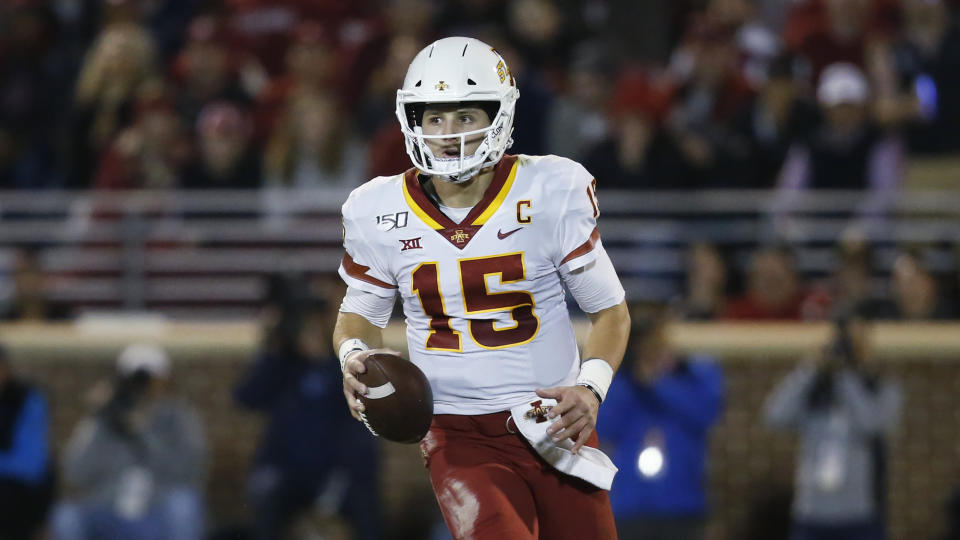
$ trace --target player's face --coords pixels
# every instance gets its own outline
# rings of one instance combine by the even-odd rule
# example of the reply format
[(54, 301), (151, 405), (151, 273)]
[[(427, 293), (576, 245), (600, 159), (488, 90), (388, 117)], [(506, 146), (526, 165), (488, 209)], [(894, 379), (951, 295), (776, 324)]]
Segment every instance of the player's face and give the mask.
[[(487, 114), (483, 109), (459, 104), (432, 104), (427, 106), (423, 113), (422, 127), (424, 135), (451, 135), (483, 129), (490, 125), (490, 120)], [(424, 139), (436, 158), (460, 158), (460, 137), (450, 137), (452, 138)], [(473, 154), (484, 138), (484, 132), (466, 137), (463, 155), (468, 156)]]

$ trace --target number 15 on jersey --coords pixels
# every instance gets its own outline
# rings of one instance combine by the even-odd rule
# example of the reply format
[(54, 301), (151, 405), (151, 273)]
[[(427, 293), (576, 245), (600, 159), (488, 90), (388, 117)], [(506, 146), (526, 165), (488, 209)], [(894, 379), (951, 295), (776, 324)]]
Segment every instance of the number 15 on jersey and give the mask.
[[(490, 292), (487, 287), (487, 276), (498, 275), (501, 284), (515, 283), (526, 279), (523, 252), (514, 253), (458, 260), (460, 288), (466, 315), (469, 320), (469, 332), (472, 340), (484, 349), (498, 349), (520, 345), (528, 342), (534, 338), (539, 328), (539, 321), (534, 312), (535, 303), (532, 295), (526, 291)], [(450, 327), (450, 317), (446, 310), (436, 262), (424, 262), (412, 270), (412, 287), (419, 300), (424, 313), (430, 318), (430, 332), (426, 341), (426, 350), (462, 351), (462, 333)], [(505, 328), (496, 328), (494, 320), (469, 317), (472, 315), (508, 311), (515, 324)]]

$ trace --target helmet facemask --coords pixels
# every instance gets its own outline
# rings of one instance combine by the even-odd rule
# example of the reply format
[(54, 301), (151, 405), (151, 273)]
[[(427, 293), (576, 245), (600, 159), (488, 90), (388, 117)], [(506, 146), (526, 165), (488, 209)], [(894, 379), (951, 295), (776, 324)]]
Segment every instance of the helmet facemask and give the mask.
[[(422, 119), (427, 103), (403, 100), (402, 96), (397, 96), (401, 106), (397, 109), (408, 153), (415, 166), (423, 173), (438, 176), (451, 183), (463, 183), (473, 178), (482, 170), (498, 163), (506, 150), (513, 142), (511, 138), (516, 100), (478, 101), (469, 101), (469, 105), (484, 109), (491, 121), (490, 125), (480, 129), (459, 133), (429, 135), (423, 134)], [(437, 157), (426, 142), (435, 140), (456, 140), (459, 144), (459, 157)], [(483, 137), (475, 151), (468, 155), (465, 152), (468, 140), (480, 134)]]

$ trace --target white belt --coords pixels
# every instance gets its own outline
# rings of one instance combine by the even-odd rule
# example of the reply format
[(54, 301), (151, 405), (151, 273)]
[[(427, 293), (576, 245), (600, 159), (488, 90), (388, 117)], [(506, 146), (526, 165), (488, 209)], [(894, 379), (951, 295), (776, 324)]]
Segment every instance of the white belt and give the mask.
[[(602, 489), (609, 490), (618, 469), (606, 455), (598, 449), (586, 446), (581, 447), (576, 455), (571, 452), (574, 442), (568, 438), (556, 444), (546, 432), (547, 428), (561, 417), (552, 419), (527, 413), (532, 412), (533, 404), (523, 404), (511, 408), (511, 415), (519, 431), (530, 443), (538, 454), (560, 472), (582, 479)], [(543, 398), (540, 400), (540, 407), (549, 407), (556, 406), (556, 400)]]

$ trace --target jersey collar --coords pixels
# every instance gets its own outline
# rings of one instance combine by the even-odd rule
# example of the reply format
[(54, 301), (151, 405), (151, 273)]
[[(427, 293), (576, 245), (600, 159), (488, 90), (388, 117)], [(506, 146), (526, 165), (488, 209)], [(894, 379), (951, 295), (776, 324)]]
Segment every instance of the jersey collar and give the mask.
[(462, 222), (456, 223), (437, 208), (429, 199), (418, 179), (418, 171), (415, 167), (404, 173), (403, 190), (406, 202), (415, 215), (445, 238), (457, 248), (463, 249), (475, 235), (479, 228), (491, 218), (502, 204), (513, 184), (516, 175), (517, 157), (513, 155), (505, 155), (494, 168), (494, 177), (478, 204), (474, 206)]

